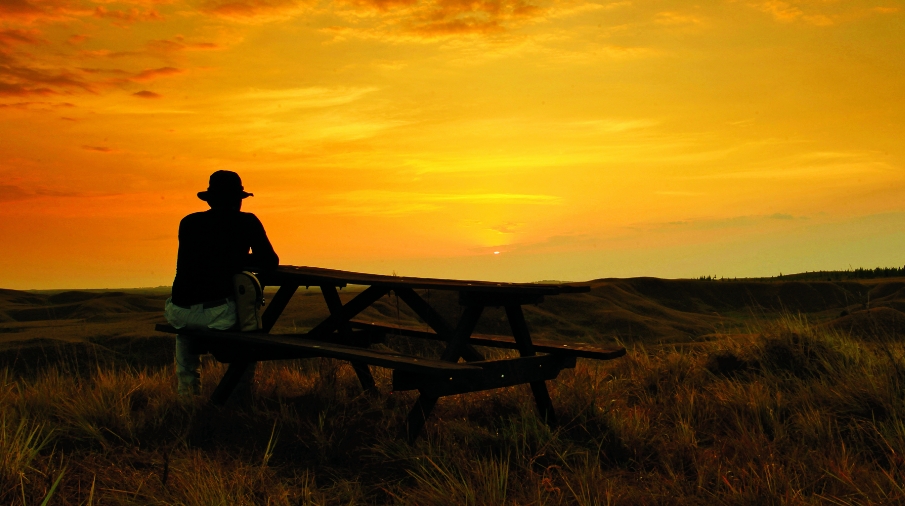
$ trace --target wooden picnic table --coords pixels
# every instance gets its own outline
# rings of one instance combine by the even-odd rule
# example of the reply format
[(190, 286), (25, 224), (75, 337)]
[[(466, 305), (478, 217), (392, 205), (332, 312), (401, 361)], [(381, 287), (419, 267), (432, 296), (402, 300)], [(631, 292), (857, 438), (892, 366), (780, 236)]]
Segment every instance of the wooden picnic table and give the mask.
[[(248, 367), (257, 361), (318, 357), (327, 357), (349, 361), (365, 391), (377, 392), (369, 366), (386, 367), (393, 370), (393, 391), (419, 390), (419, 397), (408, 416), (406, 428), (408, 441), (414, 441), (440, 397), (523, 384), (530, 385), (541, 417), (552, 426), (557, 422), (545, 381), (556, 378), (562, 369), (574, 367), (576, 357), (606, 360), (623, 356), (626, 350), (621, 347), (609, 349), (590, 344), (553, 341), (532, 342), (522, 305), (540, 303), (548, 296), (589, 291), (589, 286), (580, 284), (502, 283), (378, 275), (309, 267), (280, 266), (273, 271), (261, 274), (259, 278), (263, 285), (280, 287), (263, 312), (261, 331), (251, 332), (176, 329), (167, 325), (158, 325), (157, 330), (191, 336), (202, 342), (219, 361), (230, 364), (212, 396), (212, 402), (223, 404)], [(269, 334), (299, 286), (320, 288), (330, 314), (306, 334)], [(383, 324), (355, 321), (355, 317), (391, 291), (407, 304), (432, 331)], [(447, 345), (439, 358), (433, 359), (411, 356), (380, 349), (368, 349), (371, 344), (382, 341), (386, 334), (443, 341)], [(449, 322), (418, 293), (417, 289), (456, 291), (463, 309), (458, 322)], [(513, 338), (473, 334), (477, 323), (485, 307), (504, 307)], [(487, 360), (474, 346), (516, 349), (519, 357)], [(361, 285), (367, 287), (344, 305), (336, 289), (348, 285)]]

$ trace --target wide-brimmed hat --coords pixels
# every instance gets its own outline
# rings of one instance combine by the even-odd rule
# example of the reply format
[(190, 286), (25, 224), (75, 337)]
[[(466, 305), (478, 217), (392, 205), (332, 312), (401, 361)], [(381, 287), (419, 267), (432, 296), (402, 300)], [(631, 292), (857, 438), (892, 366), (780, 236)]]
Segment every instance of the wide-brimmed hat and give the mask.
[(254, 194), (245, 192), (240, 177), (237, 173), (231, 171), (219, 170), (210, 175), (209, 186), (206, 191), (198, 192), (197, 196), (202, 200), (208, 201), (212, 198), (235, 198), (244, 199)]

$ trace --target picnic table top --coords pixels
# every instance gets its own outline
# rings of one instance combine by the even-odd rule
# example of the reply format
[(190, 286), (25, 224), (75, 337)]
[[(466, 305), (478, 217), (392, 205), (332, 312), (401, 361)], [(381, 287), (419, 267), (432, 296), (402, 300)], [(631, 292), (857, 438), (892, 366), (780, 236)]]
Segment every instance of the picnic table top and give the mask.
[(509, 283), (496, 282), (381, 275), (312, 267), (281, 265), (274, 270), (260, 275), (262, 284), (274, 286), (292, 283), (301, 286), (310, 286), (329, 285), (342, 287), (348, 284), (375, 286), (424, 289), (449, 290), (475, 292), (535, 295), (555, 295), (565, 293), (581, 293), (590, 291), (589, 285), (577, 283)]

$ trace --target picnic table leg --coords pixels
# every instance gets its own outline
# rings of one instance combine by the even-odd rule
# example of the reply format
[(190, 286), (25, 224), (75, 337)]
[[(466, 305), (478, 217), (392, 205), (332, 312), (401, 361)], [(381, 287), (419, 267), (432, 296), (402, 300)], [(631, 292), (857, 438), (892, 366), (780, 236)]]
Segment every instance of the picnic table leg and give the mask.
[(237, 385), (249, 366), (253, 366), (255, 362), (231, 362), (211, 397), (212, 403), (216, 405), (222, 405), (226, 403), (230, 395)]
[[(467, 306), (455, 330), (453, 331), (447, 347), (440, 359), (449, 362), (457, 362), (460, 357), (475, 326), (483, 311), (484, 307), (480, 305)], [(414, 443), (423, 428), (428, 417), (438, 401), (438, 397), (428, 396), (421, 394), (408, 415), (406, 426), (406, 434), (409, 444)]]
[(460, 356), (464, 354), (468, 345), (468, 340), (472, 333), (483, 311), (484, 307), (480, 305), (470, 305), (465, 308), (458, 324), (440, 360), (451, 362), (457, 362)]
[[(363, 389), (369, 394), (373, 395), (378, 393), (376, 383), (367, 364), (359, 362), (350, 362), (356, 374)], [(331, 314), (338, 318), (342, 318), (343, 305), (335, 287), (331, 285), (324, 285), (320, 287)], [(348, 320), (342, 319), (337, 327), (341, 334), (351, 337), (352, 330)]]
[(409, 444), (413, 444), (422, 430), (428, 417), (434, 408), (438, 400), (438, 397), (429, 397), (421, 394), (407, 417), (406, 426), (406, 438)]
[[(521, 306), (513, 304), (505, 306), (505, 308), (510, 325), (521, 356), (533, 356), (535, 355), (528, 328)], [(552, 428), (556, 426), (557, 420), (551, 399), (545, 383), (543, 380), (530, 382), (531, 389), (540, 415), (545, 422)]]

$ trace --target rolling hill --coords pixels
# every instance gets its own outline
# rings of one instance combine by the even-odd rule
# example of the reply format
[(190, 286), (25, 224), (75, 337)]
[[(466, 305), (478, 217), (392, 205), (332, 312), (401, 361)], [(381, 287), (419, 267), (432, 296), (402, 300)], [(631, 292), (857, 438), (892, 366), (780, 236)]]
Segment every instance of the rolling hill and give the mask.
[[(679, 344), (710, 340), (713, 336), (748, 332), (753, 321), (769, 319), (782, 312), (801, 313), (813, 322), (866, 336), (879, 330), (905, 333), (905, 278), (870, 280), (825, 281), (769, 280), (671, 280), (652, 278), (592, 280), (590, 292), (550, 297), (541, 304), (526, 307), (526, 316), (535, 337), (602, 342), (617, 340), (626, 344)], [(91, 362), (124, 361), (135, 366), (160, 364), (172, 361), (172, 337), (154, 333), (153, 324), (163, 321), (162, 309), (170, 289), (166, 288), (111, 291), (28, 291), (0, 290), (0, 363), (21, 371), (30, 370), (57, 358), (58, 354), (89, 357)], [(274, 332), (304, 332), (328, 314), (318, 289), (299, 290), (275, 327)], [(360, 315), (358, 319), (410, 326), (424, 326), (409, 308), (390, 293)], [(432, 291), (421, 294), (449, 320), (454, 322), (461, 310), (456, 292)], [(479, 323), (478, 333), (508, 334), (508, 324), (501, 308), (488, 308)], [(344, 302), (357, 294), (358, 288), (351, 286), (340, 291)]]

